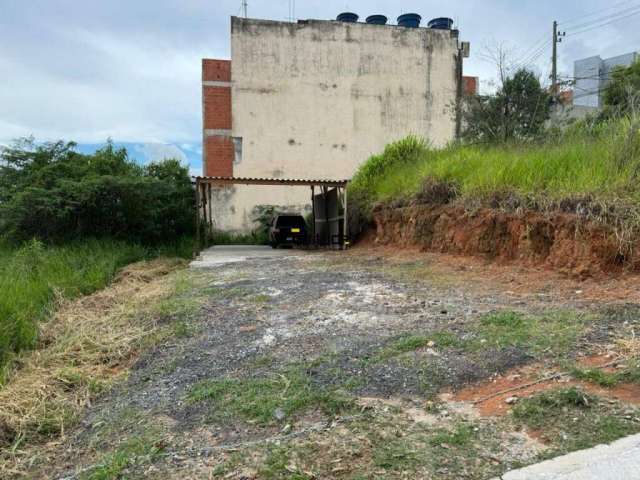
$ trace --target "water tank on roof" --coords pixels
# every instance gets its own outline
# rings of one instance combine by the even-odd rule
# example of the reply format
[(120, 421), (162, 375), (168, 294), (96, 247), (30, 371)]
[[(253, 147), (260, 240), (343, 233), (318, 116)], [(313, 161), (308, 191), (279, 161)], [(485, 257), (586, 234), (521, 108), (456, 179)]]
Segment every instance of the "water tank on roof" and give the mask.
[(387, 22), (387, 17), (383, 15), (371, 15), (366, 18), (366, 23), (368, 24), (385, 25)]
[(411, 28), (415, 28), (419, 27), (421, 19), (421, 15), (414, 13), (408, 13), (398, 16), (397, 21), (399, 26)]
[(432, 29), (436, 29), (451, 30), (453, 26), (453, 19), (446, 17), (440, 17), (432, 19), (428, 23), (428, 27)]
[(350, 12), (343, 12), (338, 15), (336, 19), (338, 21), (352, 23), (358, 22), (357, 21), (359, 17), (356, 13)]

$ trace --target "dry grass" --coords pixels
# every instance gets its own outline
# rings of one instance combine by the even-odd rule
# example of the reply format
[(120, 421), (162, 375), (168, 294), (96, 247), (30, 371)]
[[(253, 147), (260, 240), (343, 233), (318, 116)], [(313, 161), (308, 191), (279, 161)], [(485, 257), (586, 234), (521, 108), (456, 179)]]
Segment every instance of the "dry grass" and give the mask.
[(62, 304), (53, 318), (42, 327), (39, 347), (31, 352), (23, 354), (5, 386), (0, 392), (0, 447), (4, 449), (0, 457), (0, 477), (18, 476), (34, 445), (46, 441), (58, 441), (97, 394), (125, 374), (142, 347), (159, 333), (158, 315), (154, 315), (155, 304), (173, 293), (174, 282), (167, 281), (166, 276), (184, 263), (179, 260), (158, 259), (153, 261), (136, 263), (123, 269), (109, 287), (88, 296)]
[(635, 334), (630, 338), (624, 339), (620, 339), (616, 341), (617, 349), (618, 353), (627, 359), (640, 358), (640, 338), (636, 338)]

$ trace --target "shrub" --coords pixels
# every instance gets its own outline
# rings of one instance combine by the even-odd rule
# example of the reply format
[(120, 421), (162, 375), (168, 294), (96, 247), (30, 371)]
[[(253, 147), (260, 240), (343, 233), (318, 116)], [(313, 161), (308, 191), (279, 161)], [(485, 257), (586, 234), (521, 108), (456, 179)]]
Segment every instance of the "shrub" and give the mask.
[(53, 243), (88, 237), (108, 237), (152, 244), (172, 242), (178, 237), (192, 234), (194, 199), (188, 169), (175, 160), (167, 160), (142, 167), (129, 159), (126, 150), (116, 148), (110, 143), (90, 156), (75, 152), (75, 144), (62, 142), (37, 144), (31, 139), (24, 139), (0, 150), (0, 233), (15, 242), (36, 238)]

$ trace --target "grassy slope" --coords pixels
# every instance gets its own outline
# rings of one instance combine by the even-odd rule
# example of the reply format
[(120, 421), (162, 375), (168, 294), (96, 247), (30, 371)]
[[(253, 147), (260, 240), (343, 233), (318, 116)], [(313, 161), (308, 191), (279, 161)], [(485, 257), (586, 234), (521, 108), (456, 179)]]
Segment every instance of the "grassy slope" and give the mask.
[(106, 240), (90, 240), (63, 246), (46, 247), (35, 240), (19, 248), (13, 248), (0, 244), (0, 328), (0, 385), (4, 376), (3, 371), (12, 357), (23, 349), (32, 348), (37, 341), (38, 323), (49, 316), (60, 298), (72, 298), (90, 293), (104, 287), (113, 277), (117, 270), (127, 264), (163, 252), (150, 250), (138, 245)]
[(595, 126), (576, 125), (561, 136), (540, 144), (489, 146), (463, 146), (455, 145), (439, 150), (429, 148), (419, 140), (410, 137), (387, 147), (382, 154), (374, 156), (358, 171), (350, 188), (356, 198), (366, 197), (366, 203), (404, 198), (419, 193), (426, 179), (452, 183), (463, 198), (476, 200), (489, 198), (497, 194), (514, 193), (518, 196), (544, 202), (590, 195), (594, 200), (609, 202), (622, 200), (630, 203), (640, 197), (636, 179), (640, 166), (640, 136), (630, 120), (626, 119)]

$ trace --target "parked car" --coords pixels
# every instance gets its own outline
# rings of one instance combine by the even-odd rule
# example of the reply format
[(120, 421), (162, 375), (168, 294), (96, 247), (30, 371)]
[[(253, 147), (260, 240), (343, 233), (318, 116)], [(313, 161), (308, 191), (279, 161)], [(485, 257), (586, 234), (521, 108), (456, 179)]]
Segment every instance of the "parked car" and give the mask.
[(274, 217), (269, 230), (269, 239), (270, 245), (274, 248), (284, 245), (303, 245), (307, 243), (308, 237), (307, 225), (303, 216), (296, 214), (281, 214)]

